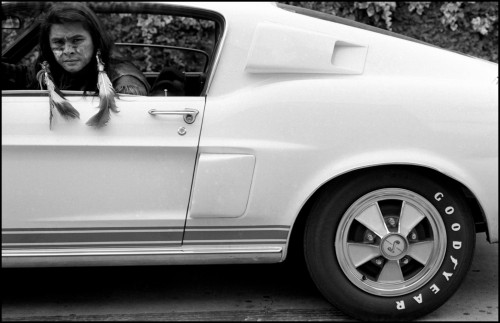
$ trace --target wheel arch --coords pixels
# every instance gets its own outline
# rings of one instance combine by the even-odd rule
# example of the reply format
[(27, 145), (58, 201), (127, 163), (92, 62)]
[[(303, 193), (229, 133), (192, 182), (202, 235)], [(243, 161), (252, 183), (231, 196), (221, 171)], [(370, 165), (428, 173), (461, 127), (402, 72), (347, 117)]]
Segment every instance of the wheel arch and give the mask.
[(467, 186), (455, 179), (432, 168), (416, 165), (392, 164), (390, 165), (383, 165), (371, 166), (357, 169), (346, 172), (329, 180), (321, 185), (308, 199), (303, 205), (296, 218), (293, 224), (285, 256), (286, 257), (291, 254), (295, 258), (297, 257), (302, 258), (303, 250), (303, 236), (306, 220), (312, 207), (322, 194), (333, 186), (341, 185), (345, 182), (363, 173), (370, 172), (382, 172), (385, 170), (401, 169), (417, 173), (445, 182), (463, 196), (472, 213), (475, 226), (476, 233), (485, 232), (488, 241), (490, 240), (488, 232), (487, 223), (484, 211), (476, 197)]

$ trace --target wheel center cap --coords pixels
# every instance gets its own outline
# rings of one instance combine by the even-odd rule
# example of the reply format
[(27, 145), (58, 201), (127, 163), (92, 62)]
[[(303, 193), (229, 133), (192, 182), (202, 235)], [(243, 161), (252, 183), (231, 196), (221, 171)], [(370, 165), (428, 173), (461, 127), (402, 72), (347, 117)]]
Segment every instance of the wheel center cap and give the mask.
[(389, 234), (382, 239), (381, 246), (381, 251), (384, 257), (391, 260), (396, 260), (401, 258), (406, 255), (408, 245), (405, 238), (398, 234)]

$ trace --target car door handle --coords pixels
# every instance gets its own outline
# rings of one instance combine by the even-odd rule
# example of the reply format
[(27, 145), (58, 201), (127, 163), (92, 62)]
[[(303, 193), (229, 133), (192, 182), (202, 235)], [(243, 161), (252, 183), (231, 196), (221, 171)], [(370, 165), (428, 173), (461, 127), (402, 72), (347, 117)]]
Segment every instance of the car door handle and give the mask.
[(195, 109), (175, 110), (160, 110), (152, 109), (147, 112), (152, 115), (182, 115), (186, 123), (191, 124), (196, 120), (196, 116), (198, 115), (199, 111)]

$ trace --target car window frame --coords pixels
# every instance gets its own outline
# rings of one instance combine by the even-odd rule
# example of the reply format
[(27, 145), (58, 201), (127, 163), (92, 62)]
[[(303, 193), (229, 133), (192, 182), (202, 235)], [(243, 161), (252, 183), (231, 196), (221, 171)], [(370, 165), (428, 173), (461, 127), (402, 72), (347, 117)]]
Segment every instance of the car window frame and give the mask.
[[(220, 58), (220, 54), (227, 30), (226, 20), (222, 14), (212, 10), (176, 4), (162, 3), (145, 3), (141, 2), (133, 3), (129, 2), (111, 3), (107, 6), (103, 6), (102, 3), (94, 2), (88, 2), (89, 7), (96, 12), (101, 13), (122, 13), (139, 12), (142, 14), (148, 14), (167, 15), (189, 17), (196, 19), (202, 19), (214, 21), (215, 25), (215, 38), (213, 50), (206, 65), (205, 81), (203, 87), (199, 96), (206, 96), (209, 90)], [(23, 56), (29, 53), (36, 45), (38, 41), (38, 35), (41, 22), (37, 21), (32, 25), (16, 41), (2, 52), (2, 61), (11, 62), (13, 55)], [(27, 91), (25, 90), (2, 90), (2, 95), (13, 95), (13, 91)], [(45, 12), (51, 3), (44, 3), (41, 10)], [(24, 39), (26, 34), (32, 33), (33, 36), (29, 35), (28, 39)], [(21, 43), (28, 42), (27, 46)], [(138, 9), (132, 9), (135, 5)], [(17, 53), (21, 50), (21, 54)]]

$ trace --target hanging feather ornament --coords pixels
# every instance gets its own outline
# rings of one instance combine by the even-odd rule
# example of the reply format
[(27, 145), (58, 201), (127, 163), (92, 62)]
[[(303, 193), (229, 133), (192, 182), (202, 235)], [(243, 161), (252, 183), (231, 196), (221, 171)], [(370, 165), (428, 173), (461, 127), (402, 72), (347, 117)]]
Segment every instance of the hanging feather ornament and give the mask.
[(56, 87), (52, 79), (48, 62), (45, 61), (41, 64), (42, 68), (37, 75), (37, 78), (40, 84), (40, 86), (42, 89), (45, 82), (49, 95), (49, 102), (50, 106), (49, 123), (50, 129), (52, 129), (53, 111), (55, 109), (66, 119), (75, 118), (79, 118), (80, 114), (79, 113), (64, 96), (60, 90)]
[(87, 125), (94, 126), (98, 128), (102, 127), (106, 125), (110, 118), (110, 108), (114, 113), (119, 112), (115, 102), (115, 98), (116, 94), (112, 84), (108, 76), (104, 70), (104, 64), (100, 57), (100, 51), (98, 50), (96, 55), (98, 72), (98, 89), (100, 100), (99, 108), (99, 112), (87, 121)]

